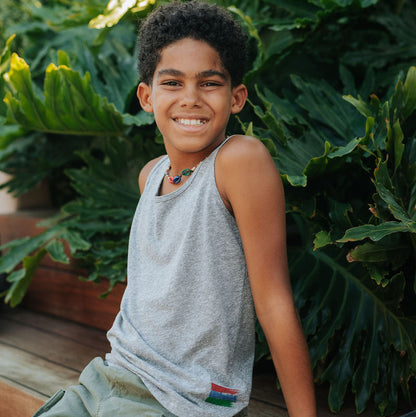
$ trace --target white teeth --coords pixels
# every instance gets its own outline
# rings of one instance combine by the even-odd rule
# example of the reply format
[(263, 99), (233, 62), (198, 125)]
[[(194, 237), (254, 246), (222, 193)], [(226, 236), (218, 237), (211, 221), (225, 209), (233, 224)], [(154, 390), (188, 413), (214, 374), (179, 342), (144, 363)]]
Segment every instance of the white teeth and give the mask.
[(177, 121), (181, 124), (189, 126), (200, 126), (206, 123), (205, 122), (205, 121), (200, 120), (196, 119), (177, 119)]

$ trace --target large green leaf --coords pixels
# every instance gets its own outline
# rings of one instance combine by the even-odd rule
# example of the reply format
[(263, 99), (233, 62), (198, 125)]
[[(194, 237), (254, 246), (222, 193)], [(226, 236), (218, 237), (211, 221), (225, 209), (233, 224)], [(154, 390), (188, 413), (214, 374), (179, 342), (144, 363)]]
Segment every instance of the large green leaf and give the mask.
[(408, 73), (403, 87), (404, 91), (404, 104), (402, 112), (405, 120), (416, 110), (416, 67), (411, 67)]
[[(320, 80), (306, 81), (300, 77), (293, 75), (291, 78), (293, 83), (299, 89), (300, 94), (296, 100), (299, 105), (307, 112), (312, 119), (329, 127), (344, 141), (349, 141), (356, 136), (359, 136), (362, 123), (362, 118), (353, 111), (342, 99), (339, 93), (328, 83), (324, 80)], [(337, 143), (336, 138), (331, 139), (331, 143)]]
[(6, 74), (10, 90), (7, 94), (5, 100), (8, 107), (8, 115), (11, 122), (21, 125), (26, 128), (40, 131), (78, 135), (121, 135), (126, 127), (123, 123), (123, 117), (107, 99), (95, 93), (90, 82), (90, 77), (87, 72), (83, 78), (79, 73), (64, 65), (57, 66), (53, 64), (49, 66), (46, 72), (44, 87), (44, 101), (37, 95), (33, 86), (29, 68), (23, 59), (13, 53), (10, 66), (10, 71)]
[(15, 240), (1, 246), (0, 247), (1, 250), (8, 250), (7, 256), (0, 257), (0, 273), (10, 273), (22, 260), (40, 247), (44, 246), (53, 239), (59, 237), (62, 232), (61, 229), (52, 228), (32, 238), (28, 237)]
[(264, 63), (266, 59), (263, 42), (260, 37), (257, 29), (255, 25), (253, 24), (252, 19), (241, 10), (233, 6), (231, 6), (227, 9), (239, 16), (242, 22), (246, 27), (251, 37), (256, 40), (257, 46), (257, 55), (251, 66), (251, 70), (245, 75), (245, 80), (248, 81), (261, 67)]
[(401, 243), (396, 241), (392, 245), (391, 242), (381, 243), (365, 243), (354, 248), (348, 255), (348, 259), (350, 262), (357, 261), (369, 263), (388, 263), (394, 265), (396, 269), (404, 264), (409, 255), (410, 247), (405, 241)]
[(89, 73), (83, 77), (77, 72), (65, 65), (58, 65), (50, 64), (46, 71), (44, 89), (44, 100), (37, 94), (32, 81), (29, 68), (23, 59), (14, 54), (11, 59), (10, 70), (6, 75), (8, 81), (9, 91), (6, 96), (5, 101), (8, 107), (8, 114), (10, 122), (19, 124), (25, 128), (47, 132), (61, 133), (75, 135), (119, 135), (123, 133), (127, 126), (136, 123), (141, 125), (151, 123), (153, 119), (149, 117), (126, 115), (121, 114), (106, 98), (95, 93), (91, 85)]
[(416, 233), (416, 222), (405, 223), (401, 222), (396, 222), (393, 221), (389, 222), (383, 222), (378, 225), (368, 224), (361, 226), (355, 227), (347, 230), (345, 234), (338, 242), (358, 241), (367, 238), (369, 238), (374, 241), (378, 241), (391, 234), (401, 232), (409, 232)]
[(19, 304), (26, 293), (29, 286), (31, 282), (33, 275), (40, 263), (46, 253), (46, 249), (41, 249), (32, 256), (27, 256), (24, 258), (22, 263), (23, 265), (22, 269), (14, 272), (7, 277), (7, 281), (11, 283), (11, 285), (7, 292), (5, 298), (5, 302), (10, 304), (13, 308), (14, 307)]
[[(297, 101), (303, 108), (307, 109), (312, 120), (288, 100), (281, 98), (266, 88), (263, 93), (257, 90), (258, 97), (262, 100), (263, 108), (258, 105), (252, 104), (255, 113), (266, 126), (268, 130), (255, 132), (264, 140), (269, 138), (273, 139), (276, 151), (273, 155), (282, 177), (291, 185), (305, 187), (309, 178), (319, 177), (327, 170), (331, 160), (348, 157), (358, 146), (361, 142), (365, 143), (371, 134), (373, 123), (368, 123), (365, 136), (361, 138), (349, 139), (354, 134), (347, 127), (349, 121), (353, 121), (353, 129), (358, 131), (356, 123), (363, 118), (350, 116), (351, 109), (333, 89), (321, 82), (315, 84), (303, 81), (300, 77), (294, 77), (297, 86), (302, 92)], [(328, 126), (328, 133), (340, 134), (340, 137), (327, 137), (315, 125), (315, 121)], [(292, 133), (296, 125), (296, 133)]]
[(70, 262), (68, 257), (65, 253), (64, 247), (61, 241), (57, 240), (53, 240), (48, 243), (45, 247), (45, 248), (49, 254), (52, 260), (62, 263), (67, 264)]
[(314, 366), (321, 369), (318, 375), (319, 381), (328, 381), (330, 385), (329, 402), (331, 410), (340, 411), (347, 388), (350, 383), (356, 395), (357, 412), (362, 412), (377, 386), (379, 394), (375, 400), (380, 413), (384, 415), (394, 412), (397, 405), (397, 394), (400, 386), (405, 387), (402, 381), (406, 381), (416, 373), (416, 352), (414, 344), (416, 337), (416, 320), (405, 317), (400, 310), (400, 305), (404, 283), (403, 275), (398, 275), (385, 290), (366, 278), (366, 272), (355, 264), (347, 264), (343, 259), (342, 253), (306, 250), (292, 254), (290, 261), (296, 303), (302, 315), (304, 330), (308, 339), (311, 357)]
[[(0, 93), (3, 97), (4, 93), (5, 81), (3, 76), (8, 69), (10, 61), (11, 51), (11, 45), (13, 40), (15, 36), (13, 34), (7, 41), (0, 55)], [(0, 126), (6, 122), (6, 111), (7, 109), (4, 102), (0, 101)], [(0, 147), (1, 149), (1, 144)]]

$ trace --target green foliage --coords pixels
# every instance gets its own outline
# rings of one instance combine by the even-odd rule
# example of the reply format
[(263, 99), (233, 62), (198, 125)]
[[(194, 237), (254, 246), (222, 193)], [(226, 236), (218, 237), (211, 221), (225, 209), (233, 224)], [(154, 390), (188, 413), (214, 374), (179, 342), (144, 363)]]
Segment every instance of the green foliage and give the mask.
[(101, 97), (92, 90), (89, 72), (82, 79), (79, 73), (68, 67), (68, 57), (62, 52), (59, 57), (62, 64), (57, 67), (51, 63), (46, 70), (44, 85), (44, 100), (40, 99), (34, 91), (29, 68), (25, 62), (15, 54), (11, 56), (10, 69), (7, 75), (8, 86), (10, 90), (7, 92), (4, 100), (8, 108), (8, 120), (10, 124), (19, 124), (24, 126), (29, 130), (33, 130), (51, 133), (79, 135), (121, 135), (124, 129), (122, 116), (113, 105), (109, 104), (106, 97)]
[[(287, 201), (289, 257), (295, 297), (309, 345), (317, 383), (329, 383), (329, 408), (338, 412), (348, 389), (355, 393), (357, 412), (362, 412), (372, 402), (380, 416), (395, 413), (400, 389), (411, 404), (416, 382), (416, 64), (415, 34), (416, 12), (411, 1), (347, 0), (229, 0), (215, 2), (229, 8), (249, 33), (251, 66), (245, 78), (250, 94), (249, 106), (229, 124), (261, 139), (271, 153), (284, 181)], [(0, 27), (0, 34), (7, 40), (0, 59), (0, 89), (5, 100), (0, 104), (0, 169), (14, 176), (4, 187), (18, 195), (48, 177), (61, 213), (43, 224), (44, 233), (1, 246), (0, 273), (8, 274), (9, 289), (3, 294), (7, 303), (18, 305), (29, 286), (34, 271), (44, 255), (65, 264), (72, 257), (87, 271), (83, 279), (97, 281), (106, 277), (111, 287), (125, 279), (128, 232), (138, 198), (137, 173), (146, 161), (164, 152), (150, 116), (140, 110), (135, 94), (138, 79), (135, 67), (136, 18), (142, 19), (160, 1), (74, 1), (16, 2), (26, 23), (11, 18), (9, 27)], [(268, 356), (268, 347), (259, 326), (256, 359)]]
[[(71, 254), (78, 250), (85, 250), (89, 248), (90, 244), (81, 238), (80, 234), (60, 225), (55, 225), (44, 232), (37, 236), (18, 239), (0, 247), (0, 249), (9, 249), (8, 254), (0, 258), (0, 270), (4, 273), (8, 273), (7, 280), (11, 285), (5, 294), (5, 301), (10, 303), (11, 306), (15, 306), (20, 303), (31, 281), (33, 274), (47, 252), (54, 261), (65, 263), (69, 263), (69, 258), (65, 255), (61, 240), (68, 242)], [(21, 261), (22, 262), (22, 268), (13, 271)], [(37, 252), (32, 256), (31, 254)]]
[[(349, 383), (356, 394), (357, 412), (363, 412), (372, 396), (380, 414), (387, 415), (396, 411), (398, 388), (402, 389), (410, 399), (408, 382), (416, 374), (416, 321), (415, 317), (416, 191), (416, 106), (416, 67), (410, 67), (405, 82), (399, 79), (391, 97), (384, 103), (373, 94), (368, 104), (362, 98), (343, 97), (324, 81), (305, 81), (299, 77), (291, 77), (300, 94), (292, 101), (280, 98), (268, 90), (258, 94), (263, 106), (253, 105), (254, 112), (264, 124), (256, 133), (273, 148), (272, 154), (283, 177), (293, 187), (287, 187), (287, 206), (296, 224), (301, 244), (290, 246), (292, 256), (290, 264), (297, 304), (300, 309), (318, 381), (330, 383), (329, 404), (333, 411), (339, 411)], [(352, 138), (359, 122), (364, 126), (365, 136)], [(356, 108), (358, 117), (351, 114), (352, 105)]]
[[(67, 242), (71, 257), (79, 259), (79, 266), (85, 268), (88, 280), (97, 282), (104, 277), (109, 281), (109, 292), (116, 283), (125, 281), (127, 252), (128, 234), (139, 195), (137, 181), (139, 166), (144, 164), (151, 156), (160, 151), (158, 145), (150, 143), (145, 145), (138, 137), (131, 141), (111, 139), (104, 144), (103, 150), (107, 158), (103, 160), (93, 156), (88, 151), (78, 152), (80, 157), (86, 162), (86, 166), (80, 169), (71, 169), (66, 172), (71, 181), (71, 185), (77, 192), (77, 198), (62, 206), (60, 215), (39, 224), (47, 230), (37, 236), (16, 240), (1, 246), (0, 250), (8, 250), (7, 255), (0, 258), (0, 273), (8, 273), (7, 281), (12, 283), (4, 300), (14, 306), (20, 303), (35, 271), (32, 259), (40, 261), (47, 253), (54, 261), (68, 263), (68, 259), (63, 250), (62, 242)], [(140, 159), (126, 163), (131, 153), (140, 154)], [(11, 273), (22, 260), (23, 268)], [(27, 258), (30, 268), (24, 263)], [(35, 251), (34, 257), (29, 255)]]
[[(402, 391), (410, 402), (414, 392), (416, 366), (415, 253), (416, 116), (414, 102), (416, 96), (413, 42), (406, 28), (416, 19), (410, 6), (404, 5), (405, 13), (399, 17), (387, 11), (385, 5), (380, 5), (366, 18), (364, 14), (346, 13), (341, 16), (334, 10), (303, 21), (310, 29), (307, 34), (297, 33), (286, 52), (271, 55), (265, 41), (270, 26), (253, 24), (254, 19), (247, 24), (261, 50), (257, 57), (255, 74), (262, 74), (256, 81), (256, 95), (251, 94), (252, 117), (241, 116), (243, 129), (261, 138), (271, 152), (286, 184), (291, 275), (296, 299), (307, 335), (317, 381), (330, 383), (329, 404), (332, 411), (338, 411), (349, 388), (356, 394), (357, 411), (361, 413), (372, 399), (379, 415), (390, 415), (397, 409), (398, 392)], [(390, 46), (392, 60), (376, 50), (387, 42)], [(369, 44), (369, 28), (379, 36), (382, 42)], [(388, 27), (394, 21), (399, 29)], [(272, 59), (274, 72), (268, 71)], [(393, 51), (407, 51), (400, 56)], [(298, 32), (299, 28), (292, 27), (290, 32)], [(324, 41), (321, 35), (330, 32)], [(303, 66), (298, 62), (302, 55)], [(273, 79), (270, 74), (280, 74)], [(284, 10), (291, 12), (290, 5)]]
[(366, 271), (358, 265), (347, 263), (342, 252), (333, 250), (313, 252), (307, 249), (292, 252), (291, 263), (291, 272), (295, 280), (294, 290), (297, 304), (302, 315), (305, 333), (309, 336), (309, 345), (312, 362), (320, 381), (329, 381), (329, 404), (332, 411), (338, 411), (342, 405), (342, 400), (349, 385), (356, 394), (357, 413), (363, 412), (370, 397), (376, 393), (374, 399), (380, 413), (391, 414), (396, 410), (398, 398), (397, 388), (401, 385), (405, 392), (410, 373), (414, 371), (416, 363), (416, 353), (414, 347), (414, 340), (416, 336), (416, 321), (405, 316), (399, 308), (405, 284), (404, 274), (397, 274), (391, 281), (388, 291), (370, 280)]
[[(260, 95), (267, 110), (255, 109), (267, 128), (258, 133), (273, 140), (276, 164), (290, 184), (304, 189), (288, 189), (287, 203), (306, 239), (302, 241), (303, 252), (292, 247), (294, 255), (291, 267), (296, 299), (304, 320), (305, 332), (308, 336), (312, 359), (320, 381), (330, 383), (329, 405), (334, 412), (339, 410), (349, 383), (356, 394), (357, 411), (362, 413), (372, 395), (381, 415), (393, 413), (397, 406), (397, 393), (399, 386), (410, 396), (407, 384), (416, 371), (416, 322), (413, 310), (407, 315), (415, 300), (416, 209), (415, 205), (416, 163), (414, 148), (416, 144), (415, 82), (416, 68), (410, 67), (404, 84), (400, 79), (391, 98), (383, 104), (373, 94), (369, 106), (361, 99), (354, 99), (350, 96), (337, 100), (332, 88), (318, 89), (322, 82), (311, 85), (297, 79), (295, 83), (301, 92), (297, 101), (308, 114), (302, 119), (281, 99), (268, 92), (266, 96)], [(344, 144), (336, 145), (315, 136), (315, 142), (309, 139), (317, 121), (327, 129), (331, 129), (338, 143), (349, 129), (339, 127), (355, 118), (345, 117), (349, 101), (366, 117), (364, 137), (347, 140), (351, 133), (345, 135)], [(350, 201), (357, 192), (345, 193), (335, 190), (330, 177), (335, 178), (335, 186), (353, 172), (350, 181), (367, 185), (364, 193), (358, 192), (362, 201)], [(296, 116), (303, 126), (296, 136), (289, 134)], [(315, 234), (314, 252), (308, 239)], [(350, 262), (360, 262), (360, 267), (347, 265), (346, 258)], [(354, 247), (344, 244), (352, 241), (359, 245)], [(336, 249), (327, 248), (335, 244)]]

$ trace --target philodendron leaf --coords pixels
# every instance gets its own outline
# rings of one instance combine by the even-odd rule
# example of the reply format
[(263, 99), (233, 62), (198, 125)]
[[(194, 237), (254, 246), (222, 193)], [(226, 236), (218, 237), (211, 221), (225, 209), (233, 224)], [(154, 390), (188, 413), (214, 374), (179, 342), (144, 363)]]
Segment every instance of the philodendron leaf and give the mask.
[(348, 259), (351, 263), (352, 261), (369, 262), (378, 263), (385, 262), (393, 262), (398, 265), (407, 258), (408, 254), (410, 248), (405, 245), (386, 245), (370, 243), (369, 242), (358, 246), (351, 251), (348, 255)]
[(315, 236), (315, 238), (313, 242), (314, 244), (314, 250), (324, 247), (333, 243), (331, 239), (330, 233), (326, 232), (328, 231), (320, 230)]
[(48, 253), (52, 260), (62, 263), (69, 264), (69, 258), (66, 256), (63, 244), (58, 240), (51, 240), (45, 247)]
[(15, 37), (15, 35), (11, 35), (8, 39), (0, 55), (0, 74), (3, 74), (8, 63), (11, 53), (11, 44)]
[(12, 123), (20, 124), (29, 128), (33, 126), (37, 126), (39, 130), (46, 130), (45, 117), (45, 108), (40, 98), (35, 94), (29, 67), (24, 60), (14, 53), (11, 58), (9, 72), (4, 75), (10, 90), (3, 99), (8, 107), (8, 117)]
[(399, 120), (394, 123), (392, 131), (393, 135), (393, 139), (392, 152), (387, 145), (387, 150), (393, 154), (394, 159), (394, 172), (396, 172), (399, 167), (401, 163), (405, 147), (403, 142), (404, 136)]
[(39, 248), (43, 246), (53, 239), (60, 235), (62, 231), (60, 228), (52, 228), (36, 236), (29, 238), (23, 238), (15, 240), (0, 246), (0, 250), (7, 250), (0, 258), (0, 273), (11, 273), (16, 266), (26, 257)]
[(23, 266), (21, 270), (16, 271), (8, 276), (7, 280), (11, 283), (11, 287), (7, 291), (5, 298), (5, 302), (10, 304), (11, 307), (14, 307), (20, 303), (26, 293), (29, 286), (31, 282), (33, 275), (40, 263), (46, 253), (46, 249), (40, 249), (35, 255), (31, 256), (26, 256), (22, 261)]
[(107, 98), (97, 94), (92, 88), (89, 72), (84, 76), (65, 65), (56, 66), (51, 63), (46, 70), (44, 86), (44, 100), (36, 94), (32, 81), (29, 67), (23, 59), (13, 54), (10, 65), (10, 71), (6, 74), (9, 90), (5, 97), (5, 101), (8, 107), (8, 117), (11, 123), (20, 124), (23, 128), (47, 132), (81, 135), (120, 135), (126, 127), (123, 120), (123, 116)]
[(376, 183), (378, 184), (382, 184), (386, 189), (391, 190), (393, 189), (393, 183), (390, 176), (387, 164), (387, 161), (382, 162), (380, 160), (377, 166), (374, 171), (374, 175)]
[(386, 203), (389, 209), (395, 218), (404, 222), (411, 222), (411, 219), (409, 215), (396, 199), (392, 192), (386, 188), (383, 184), (376, 181), (375, 184), (378, 194), (382, 200)]
[(341, 157), (345, 156), (351, 153), (356, 149), (358, 145), (364, 145), (368, 142), (372, 132), (375, 122), (374, 117), (368, 117), (366, 121), (366, 128), (365, 135), (360, 138), (355, 138), (346, 144), (345, 146), (333, 148), (331, 153), (327, 157), (333, 159), (331, 158)]
[(345, 141), (350, 141), (352, 137), (358, 136), (358, 122), (361, 128), (361, 123), (362, 117), (355, 112), (353, 108), (344, 101), (339, 93), (328, 83), (324, 80), (319, 80), (309, 81), (296, 75), (292, 75), (291, 79), (294, 85), (299, 89), (300, 93), (296, 101), (309, 115), (313, 119), (324, 125), (329, 127), (335, 132)]
[(346, 258), (344, 252), (305, 249), (302, 251), (290, 254), (291, 275), (293, 280), (293, 289), (297, 307), (303, 320), (302, 324), (307, 338), (313, 366), (319, 365), (320, 371), (318, 377), (320, 383), (326, 381), (330, 383), (329, 404), (332, 411), (340, 411), (347, 388), (350, 383), (356, 395), (357, 412), (362, 412), (374, 391), (376, 384), (380, 384), (375, 402), (380, 411), (384, 406), (387, 394), (392, 397), (391, 406), (397, 405), (397, 395), (403, 375), (416, 375), (416, 353), (414, 342), (416, 335), (416, 319), (410, 319), (401, 315), (399, 308), (405, 282), (403, 277), (400, 273), (384, 288), (379, 286), (369, 278), (366, 271), (357, 263), (350, 264), (341, 260)]
[(416, 222), (410, 222), (408, 223), (391, 221), (389, 222), (385, 222), (378, 225), (368, 224), (361, 226), (355, 227), (347, 230), (342, 238), (337, 240), (337, 242), (342, 243), (352, 241), (359, 241), (368, 238), (374, 241), (378, 241), (387, 236), (394, 233), (403, 232), (407, 232), (416, 233)]
[[(65, 219), (62, 224), (57, 224), (52, 226), (44, 232), (36, 236), (19, 239), (12, 241), (1, 246), (0, 249), (4, 251), (0, 259), (0, 273), (7, 273), (7, 281), (11, 283), (11, 287), (0, 295), (5, 296), (5, 302), (10, 304), (13, 307), (20, 303), (28, 289), (33, 275), (40, 263), (47, 252), (53, 261), (69, 264), (69, 259), (65, 252), (62, 240), (67, 240), (71, 254), (74, 255), (76, 251), (89, 249), (91, 245), (82, 238), (79, 232), (69, 230), (64, 226)], [(17, 266), (21, 263), (21, 267)]]
[(403, 88), (403, 99), (404, 105), (403, 103), (402, 113), (405, 121), (416, 109), (416, 67), (412, 66), (408, 71), (405, 82)]
[(141, 111), (135, 115), (127, 114), (123, 114), (123, 122), (127, 125), (134, 125), (139, 126), (148, 125), (154, 123), (154, 117), (153, 113), (148, 113), (144, 111)]
[[(265, 110), (257, 106), (253, 106), (254, 111), (268, 128), (267, 137), (272, 138), (275, 146), (275, 150), (273, 150), (275, 162), (284, 180), (293, 186), (298, 186), (305, 187), (307, 183), (307, 179), (308, 175), (318, 175), (324, 170), (327, 163), (327, 156), (330, 151), (330, 145), (316, 131), (305, 129), (295, 137), (289, 136), (288, 131), (285, 126), (293, 124), (296, 118), (301, 118), (301, 115), (295, 112), (291, 103), (280, 98), (270, 91), (266, 89), (264, 94), (257, 91), (259, 97), (262, 101)], [(264, 133), (258, 136), (265, 137)]]
[(358, 99), (355, 98), (350, 95), (346, 95), (342, 97), (344, 98), (343, 99), (353, 105), (361, 114), (367, 118), (369, 117), (373, 117), (373, 111), (369, 105), (360, 97), (358, 97)]
[(91, 243), (88, 242), (82, 238), (79, 232), (69, 230), (65, 230), (61, 237), (65, 240), (66, 240), (69, 246), (71, 253), (72, 254), (79, 250), (84, 251), (82, 250), (87, 250), (91, 247)]
[(256, 40), (257, 46), (257, 50), (258, 52), (256, 58), (252, 64), (251, 70), (245, 75), (245, 79), (249, 80), (252, 75), (256, 71), (261, 67), (264, 62), (266, 58), (264, 45), (256, 27), (253, 23), (251, 18), (248, 16), (241, 10), (233, 6), (229, 6), (228, 10), (238, 15), (243, 23), (247, 29), (251, 37)]
[[(7, 70), (10, 62), (11, 50), (11, 44), (15, 36), (14, 34), (7, 40), (3, 50), (2, 50), (0, 54), (0, 91), (3, 99), (5, 81), (3, 77)], [(0, 126), (6, 122), (6, 116), (7, 108), (3, 100), (0, 100)], [(2, 137), (1, 133), (0, 134)]]

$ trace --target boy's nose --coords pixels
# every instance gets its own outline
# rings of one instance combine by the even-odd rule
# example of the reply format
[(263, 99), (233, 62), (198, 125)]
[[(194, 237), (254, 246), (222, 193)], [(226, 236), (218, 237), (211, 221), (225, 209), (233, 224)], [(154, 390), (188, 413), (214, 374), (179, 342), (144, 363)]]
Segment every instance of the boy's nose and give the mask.
[(199, 92), (197, 88), (193, 86), (189, 86), (183, 89), (183, 94), (181, 98), (181, 106), (186, 107), (192, 107), (200, 105), (200, 96)]

